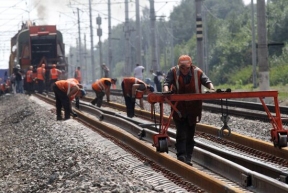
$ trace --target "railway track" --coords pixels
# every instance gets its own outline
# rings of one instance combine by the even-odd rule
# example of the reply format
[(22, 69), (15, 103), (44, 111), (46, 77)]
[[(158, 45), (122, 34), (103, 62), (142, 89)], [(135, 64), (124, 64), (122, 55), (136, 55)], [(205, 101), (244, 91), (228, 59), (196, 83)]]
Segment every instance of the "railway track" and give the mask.
[[(280, 149), (274, 148), (272, 144), (245, 137), (232, 132), (230, 136), (221, 138), (218, 137), (219, 129), (210, 126), (198, 124), (195, 138), (196, 144), (193, 155), (193, 162), (198, 164), (191, 167), (176, 160), (175, 157), (174, 143), (175, 129), (168, 129), (171, 143), (168, 154), (156, 152), (156, 149), (152, 147), (152, 135), (158, 132), (158, 127), (151, 121), (149, 112), (141, 110), (136, 110), (137, 118), (129, 119), (123, 111), (125, 106), (113, 103), (104, 103), (105, 108), (100, 109), (93, 106), (88, 103), (81, 103), (81, 111), (76, 110), (79, 116), (77, 120), (83, 120), (87, 125), (94, 126), (101, 128), (101, 132), (106, 132), (110, 135), (116, 137), (127, 146), (133, 147), (131, 151), (136, 151), (139, 156), (151, 160), (160, 168), (167, 172), (175, 178), (175, 174), (180, 177), (177, 183), (185, 182), (182, 186), (188, 190), (195, 191), (220, 192), (288, 192), (287, 180), (288, 172), (288, 163), (286, 159), (288, 155), (288, 148)], [(126, 135), (121, 131), (116, 131), (110, 128), (110, 124), (115, 125), (133, 135), (133, 139)], [(215, 173), (226, 178), (219, 180), (220, 176), (214, 177)], [(210, 176), (206, 176), (206, 173), (214, 173)], [(54, 103), (51, 99), (50, 103)], [(96, 116), (98, 120), (94, 120)], [(189, 186), (184, 185), (189, 183)]]

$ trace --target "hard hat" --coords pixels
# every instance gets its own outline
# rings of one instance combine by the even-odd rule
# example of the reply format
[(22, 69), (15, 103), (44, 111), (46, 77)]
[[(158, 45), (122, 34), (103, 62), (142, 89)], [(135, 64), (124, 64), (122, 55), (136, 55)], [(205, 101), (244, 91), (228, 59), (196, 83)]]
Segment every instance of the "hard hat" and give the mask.
[(16, 68), (20, 69), (20, 65), (18, 64), (17, 63)]
[(56, 67), (56, 64), (53, 64), (52, 66), (53, 68)]
[(188, 65), (186, 66), (190, 65), (189, 66), (192, 64), (192, 60), (190, 56), (186, 55), (181, 55), (178, 60), (178, 64), (179, 66), (182, 65)]

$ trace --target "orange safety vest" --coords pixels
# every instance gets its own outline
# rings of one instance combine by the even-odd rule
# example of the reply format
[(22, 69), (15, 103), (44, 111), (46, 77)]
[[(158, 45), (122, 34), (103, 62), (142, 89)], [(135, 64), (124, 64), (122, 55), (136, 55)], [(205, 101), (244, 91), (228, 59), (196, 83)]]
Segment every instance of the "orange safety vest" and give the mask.
[(37, 69), (37, 79), (42, 80), (46, 79), (45, 78), (45, 72), (46, 72), (45, 68), (39, 67)]
[[(172, 88), (173, 88), (174, 93), (180, 94), (195, 93), (201, 93), (201, 76), (204, 72), (199, 68), (195, 66), (191, 66), (191, 72), (192, 76), (189, 84), (185, 84), (183, 78), (180, 74), (180, 71), (178, 66), (176, 67), (172, 67), (172, 71), (174, 76), (173, 84)], [(194, 100), (190, 101), (178, 101), (177, 108), (181, 113), (182, 117), (188, 117), (189, 123), (192, 124), (199, 122), (201, 120), (202, 108), (202, 100)], [(179, 120), (180, 119), (178, 113), (174, 111), (173, 115), (173, 119)]]
[(33, 80), (33, 71), (32, 70), (28, 70), (26, 73), (26, 81), (27, 83), (31, 83)]
[(51, 69), (50, 70), (50, 75), (51, 79), (58, 79), (58, 69), (54, 68), (53, 68)]
[[(62, 91), (66, 93), (68, 95), (70, 92), (71, 88), (77, 86), (75, 87), (79, 88), (75, 82), (66, 80), (58, 80), (60, 81), (56, 81), (55, 83), (58, 88)], [(70, 101), (72, 101), (74, 99), (78, 92), (75, 93), (75, 94), (70, 97)]]
[(77, 70), (75, 71), (76, 77), (75, 77), (80, 83), (82, 79), (81, 72), (80, 70)]
[(109, 86), (108, 86), (103, 82), (108, 81), (111, 83), (111, 78), (102, 78), (98, 80), (92, 84), (92, 89), (95, 91), (101, 92), (105, 92), (109, 90), (108, 89), (111, 87)]
[(147, 89), (147, 85), (141, 80), (137, 78), (133, 77), (126, 77), (122, 79), (124, 80), (122, 81), (124, 85), (123, 95), (125, 96), (130, 95), (128, 96), (132, 96), (132, 88), (133, 84), (144, 84)]
[(79, 84), (79, 81), (77, 79), (73, 78), (69, 78), (68, 80), (67, 78), (67, 81), (71, 81), (77, 84)]

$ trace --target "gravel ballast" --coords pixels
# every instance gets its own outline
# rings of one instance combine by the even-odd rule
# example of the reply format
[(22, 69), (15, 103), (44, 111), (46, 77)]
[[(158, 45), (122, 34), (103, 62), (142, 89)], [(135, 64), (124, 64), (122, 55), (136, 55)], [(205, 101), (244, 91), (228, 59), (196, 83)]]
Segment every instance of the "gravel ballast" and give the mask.
[[(121, 192), (125, 193), (140, 192), (166, 192), (161, 184), (154, 183), (153, 185), (145, 180), (141, 173), (137, 172), (134, 168), (141, 167), (152, 171), (151, 175), (159, 175), (150, 168), (130, 154), (121, 150), (111, 152), (111, 148), (115, 151), (116, 145), (72, 119), (65, 121), (56, 121), (55, 109), (53, 106), (42, 103), (34, 97), (29, 97), (26, 95), (17, 94), (15, 95), (7, 95), (0, 97), (0, 149), (1, 153), (0, 162), (0, 192), (3, 193), (17, 192), (21, 193), (40, 192), (51, 192), (55, 193), (64, 192), (70, 193), (77, 192), (95, 192), (114, 193)], [(125, 155), (125, 160), (127, 157), (134, 163), (129, 165), (122, 162), (121, 155)]]

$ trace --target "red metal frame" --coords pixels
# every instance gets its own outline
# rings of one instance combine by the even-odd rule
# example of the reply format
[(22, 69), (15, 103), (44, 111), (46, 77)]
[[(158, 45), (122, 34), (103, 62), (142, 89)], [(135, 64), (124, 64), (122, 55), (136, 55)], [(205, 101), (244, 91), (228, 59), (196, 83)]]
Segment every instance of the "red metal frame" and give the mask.
[[(167, 137), (169, 139), (167, 132), (169, 126), (171, 121), (172, 115), (174, 111), (178, 111), (176, 107), (179, 100), (180, 101), (202, 100), (215, 99), (221, 99), (244, 98), (259, 98), (264, 108), (273, 127), (271, 130), (271, 140), (274, 144), (278, 144), (278, 134), (284, 134), (288, 135), (288, 131), (283, 128), (278, 100), (278, 91), (254, 91), (252, 92), (226, 92), (216, 93), (194, 94), (170, 94), (154, 93), (150, 93), (147, 98), (148, 98), (148, 102), (152, 104), (156, 103), (160, 103), (160, 125), (161, 125), (159, 133), (153, 136), (153, 140), (154, 142), (153, 146), (158, 147), (159, 138)], [(169, 116), (167, 123), (164, 123), (163, 116), (163, 105), (164, 101), (172, 107), (172, 111)], [(274, 99), (275, 111), (275, 116), (272, 115), (265, 103), (263, 99), (267, 97), (271, 97)], [(176, 102), (174, 105), (170, 102), (172, 101)]]

